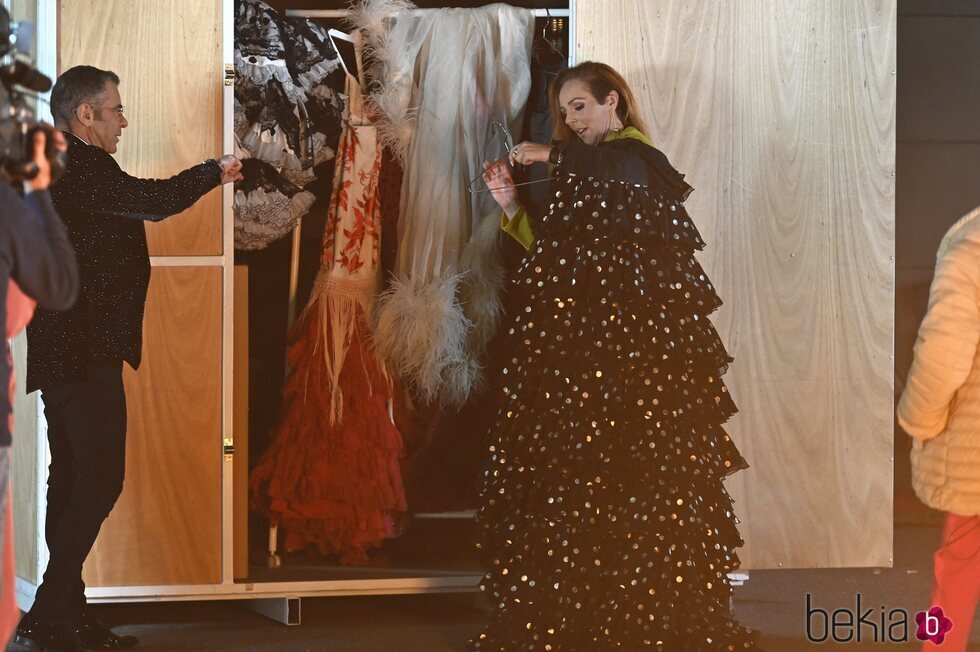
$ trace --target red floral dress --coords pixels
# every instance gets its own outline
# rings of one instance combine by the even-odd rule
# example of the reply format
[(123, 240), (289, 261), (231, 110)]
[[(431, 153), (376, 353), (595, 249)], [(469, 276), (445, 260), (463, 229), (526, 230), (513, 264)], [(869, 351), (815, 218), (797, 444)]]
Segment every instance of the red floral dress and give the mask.
[(348, 79), (349, 112), (337, 153), (332, 196), (325, 230), (322, 262), (310, 301), (291, 331), (288, 358), (292, 370), (284, 386), (284, 409), (270, 446), (251, 475), (252, 502), (285, 531), (284, 548), (295, 551), (315, 544), (323, 554), (338, 554), (342, 564), (367, 564), (369, 549), (396, 535), (406, 507), (400, 465), (403, 450), (402, 437), (390, 418), (391, 384), (370, 343), (371, 314), (380, 283), (381, 211), (377, 193), (383, 155), (376, 128), (363, 118), (360, 108), (361, 93), (354, 80)]

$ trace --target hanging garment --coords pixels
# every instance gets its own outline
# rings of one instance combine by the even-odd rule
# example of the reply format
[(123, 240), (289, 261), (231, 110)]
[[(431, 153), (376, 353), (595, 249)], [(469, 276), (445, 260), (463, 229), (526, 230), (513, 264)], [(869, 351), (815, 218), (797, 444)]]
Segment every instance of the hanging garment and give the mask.
[[(335, 89), (334, 73), (340, 72), (340, 59), (323, 28), (305, 19), (281, 19), (275, 10), (259, 0), (237, 0), (235, 20), (235, 136), (241, 158), (255, 158), (270, 164), (289, 183), (303, 190), (315, 177), (314, 167), (332, 160), (339, 137), (343, 100)], [(293, 201), (256, 196), (256, 207), (245, 201), (236, 201), (236, 249), (260, 249), (289, 232), (313, 202), (283, 192)], [(245, 170), (246, 181), (235, 186), (248, 194), (256, 183)], [(273, 214), (277, 206), (282, 213)]]
[(270, 242), (282, 237), (294, 228), (297, 219), (308, 211), (315, 199), (314, 194), (302, 190), (287, 180), (271, 165), (259, 159), (244, 158), (242, 162), (242, 172), (244, 179), (236, 184), (234, 197), (235, 219), (234, 223), (236, 248), (243, 250), (261, 249)]
[(733, 621), (730, 609), (731, 589), (727, 574), (740, 566), (735, 549), (743, 544), (723, 478), (748, 466), (722, 426), (737, 409), (721, 378), (731, 360), (708, 317), (722, 303), (693, 254), (705, 245), (682, 203), (691, 189), (658, 150), (632, 138), (592, 146), (563, 142), (548, 211), (535, 226), (536, 241), (515, 277), (523, 304), (506, 332), (501, 408), (492, 428), (482, 505), (477, 516), (481, 557), (487, 570), (483, 586), (495, 612), (488, 627), (469, 649), (484, 651), (556, 650), (696, 652), (754, 649), (754, 634)]
[(341, 117), (345, 109), (343, 98), (330, 84), (335, 83), (332, 78), (329, 83), (325, 81), (313, 86), (307, 93), (307, 99), (303, 107), (309, 123), (304, 129), (313, 132), (307, 136), (306, 147), (311, 148), (312, 165), (298, 170), (288, 166), (283, 168), (282, 173), (285, 178), (294, 184), (305, 189), (317, 178), (317, 166), (332, 160), (341, 134)]
[(342, 135), (333, 180), (333, 192), (325, 230), (322, 265), (309, 303), (291, 331), (289, 353), (291, 373), (284, 387), (284, 413), (272, 442), (250, 479), (253, 503), (266, 511), (272, 521), (285, 530), (284, 548), (297, 551), (313, 543), (325, 554), (338, 554), (343, 564), (362, 564), (368, 562), (367, 550), (398, 534), (406, 504), (399, 465), (403, 449), (401, 437), (390, 417), (391, 386), (370, 342), (371, 311), (379, 287), (381, 215), (377, 194), (382, 160), (376, 129), (362, 118), (356, 81), (348, 78), (351, 116)]
[(390, 150), (384, 147), (381, 177), (379, 185), (379, 196), (381, 204), (383, 231), (387, 236), (381, 241), (382, 290), (386, 287), (390, 278), (394, 273), (397, 250), (397, 240), (394, 236), (397, 232), (399, 217), (399, 205), (403, 175), (401, 164), (397, 157), (392, 154)]
[[(370, 100), (378, 114), (382, 141), (403, 159), (404, 172), (399, 211), (397, 258), (393, 280), (379, 302), (376, 342), (379, 351), (424, 402), (435, 401), (459, 406), (479, 381), (480, 355), (497, 326), (502, 272), (498, 258), (500, 212), (489, 193), (470, 193), (471, 180), (481, 177), (483, 160), (503, 156), (503, 151), (489, 151), (494, 120), (516, 130), (530, 88), (529, 61), (534, 19), (530, 11), (499, 4), (473, 9), (419, 10), (400, 0), (368, 0), (355, 7), (353, 20), (366, 34), (366, 54), (375, 63), (368, 76), (379, 83)], [(394, 13), (389, 29), (382, 18)]]
[(238, 134), (244, 148), (254, 156), (280, 167), (290, 166), (298, 169), (303, 166), (296, 153), (299, 149), (299, 118), (294, 107), (305, 100), (305, 93), (293, 78), (286, 60), (285, 29), (276, 11), (260, 0), (237, 0), (236, 5), (235, 38), (236, 100), (245, 114), (246, 129)]
[(235, 34), (236, 96), (239, 82), (266, 90), (269, 83), (274, 81), (293, 105), (307, 101), (307, 92), (340, 66), (339, 57), (330, 42), (325, 29), (308, 19), (282, 19), (274, 9), (260, 0), (236, 0)]

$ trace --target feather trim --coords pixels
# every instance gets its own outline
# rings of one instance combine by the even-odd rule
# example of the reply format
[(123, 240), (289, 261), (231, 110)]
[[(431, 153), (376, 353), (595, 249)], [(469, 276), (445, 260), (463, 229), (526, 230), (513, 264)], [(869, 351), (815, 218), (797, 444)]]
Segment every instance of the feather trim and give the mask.
[(360, 29), (364, 39), (362, 57), (371, 92), (367, 95), (366, 102), (375, 116), (379, 142), (402, 162), (414, 134), (418, 116), (418, 108), (412, 106), (412, 85), (411, 72), (413, 65), (401, 60), (406, 57), (399, 50), (401, 46), (392, 42), (390, 30), (386, 20), (396, 14), (416, 10), (417, 6), (407, 0), (353, 0), (347, 20), (353, 28)]
[(377, 306), (377, 324), (375, 330), (375, 346), (377, 351), (410, 386), (414, 394), (428, 403), (460, 405), (476, 384), (479, 368), (468, 353), (467, 344), (473, 324), (466, 316), (456, 294), (464, 274), (442, 275), (426, 285), (417, 279), (395, 278), (388, 289), (380, 296)]
[(461, 259), (461, 265), (465, 275), (460, 290), (466, 316), (473, 323), (469, 343), (469, 350), (473, 356), (485, 355), (487, 346), (499, 327), (502, 311), (500, 296), (505, 282), (505, 274), (499, 245), (500, 229), (497, 216), (485, 217), (478, 225), (471, 240), (464, 249)]

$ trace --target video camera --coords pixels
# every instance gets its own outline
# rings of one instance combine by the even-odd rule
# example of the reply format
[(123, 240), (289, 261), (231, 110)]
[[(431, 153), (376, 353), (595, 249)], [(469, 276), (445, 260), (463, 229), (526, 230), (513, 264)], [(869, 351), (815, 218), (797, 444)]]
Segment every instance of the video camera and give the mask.
[[(33, 24), (28, 21), (13, 22), (7, 9), (0, 4), (0, 170), (13, 180), (30, 180), (38, 174), (38, 167), (33, 161), (33, 136), (39, 129), (51, 134), (53, 128), (36, 120), (34, 111), (26, 100), (31, 96), (24, 91), (46, 92), (51, 89), (52, 81), (16, 54), (29, 57), (33, 38)], [(51, 163), (53, 181), (65, 170), (66, 155), (56, 149), (50, 135), (47, 139), (46, 156)]]

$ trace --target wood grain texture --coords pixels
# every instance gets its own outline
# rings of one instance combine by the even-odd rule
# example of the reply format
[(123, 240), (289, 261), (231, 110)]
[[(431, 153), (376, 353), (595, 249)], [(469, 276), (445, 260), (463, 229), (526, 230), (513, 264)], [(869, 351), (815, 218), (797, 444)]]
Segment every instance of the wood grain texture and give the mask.
[[(174, 0), (170, 2), (138, 2), (131, 0), (59, 0), (59, 72), (83, 63), (116, 72), (120, 78), (120, 90), (129, 125), (124, 131), (116, 158), (123, 169), (134, 176), (165, 178), (209, 158), (221, 156), (221, 110), (222, 76), (220, 0)], [(222, 251), (221, 194), (216, 188), (185, 212), (163, 222), (146, 225), (151, 255), (219, 255)]]
[(38, 582), (37, 571), (38, 554), (37, 533), (39, 525), (37, 521), (38, 494), (37, 489), (37, 476), (39, 469), (37, 450), (37, 417), (39, 393), (35, 392), (29, 395), (24, 392), (23, 380), (26, 376), (26, 333), (23, 332), (11, 341), (11, 351), (17, 383), (14, 394), (14, 404), (13, 459), (11, 473), (11, 496), (14, 527), (15, 567), (16, 576), (33, 583)]
[(745, 568), (886, 566), (892, 559), (892, 466), (894, 278), (896, 0), (722, 0), (710, 3), (678, 0), (577, 0), (577, 60), (597, 59), (613, 65), (630, 81), (650, 124), (651, 137), (697, 189), (686, 204), (710, 246), (699, 257), (727, 304), (713, 318), (736, 361), (727, 378), (742, 412), (729, 423), (729, 431), (753, 467), (728, 481), (747, 544), (741, 553)]
[(154, 267), (146, 309), (143, 362), (138, 372), (125, 368), (128, 416), (127, 465), (124, 492), (104, 525), (85, 567), (84, 580), (90, 586), (197, 584), (221, 582), (221, 344), (222, 268), (216, 267)]
[(233, 505), (234, 513), (234, 579), (246, 579), (249, 574), (248, 548), (249, 490), (248, 486), (249, 472), (249, 315), (248, 288), (249, 268), (243, 264), (234, 267), (234, 317), (233, 432), (235, 450), (234, 459)]

